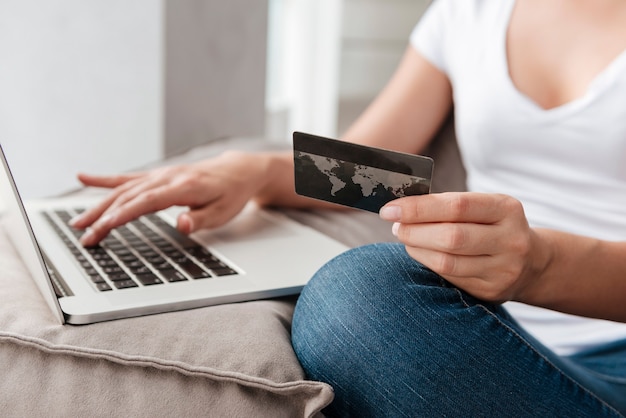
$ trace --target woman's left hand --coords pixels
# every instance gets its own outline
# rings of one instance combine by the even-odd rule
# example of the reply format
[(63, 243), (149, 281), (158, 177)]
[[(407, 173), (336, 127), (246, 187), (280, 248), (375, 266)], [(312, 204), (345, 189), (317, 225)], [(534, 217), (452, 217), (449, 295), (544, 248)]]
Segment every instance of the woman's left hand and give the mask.
[(394, 200), (380, 210), (380, 218), (394, 222), (393, 232), (405, 246), (409, 255), (442, 276), (457, 287), (480, 299), (493, 302), (516, 300), (539, 274), (545, 258), (541, 256), (541, 241), (537, 234), (529, 227), (522, 205), (518, 200), (506, 195), (463, 192), (412, 196)]

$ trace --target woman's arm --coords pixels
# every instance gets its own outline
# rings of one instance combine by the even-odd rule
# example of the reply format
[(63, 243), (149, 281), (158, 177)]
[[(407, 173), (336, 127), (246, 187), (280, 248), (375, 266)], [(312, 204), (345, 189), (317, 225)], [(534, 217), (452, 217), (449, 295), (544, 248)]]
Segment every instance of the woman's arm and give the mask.
[[(163, 168), (146, 172), (112, 176), (79, 175), (80, 182), (88, 186), (112, 188), (110, 195), (99, 204), (72, 221), (72, 226), (89, 229), (81, 241), (85, 245), (94, 245), (107, 235), (110, 230), (146, 213), (177, 205), (190, 207), (189, 211), (182, 213), (178, 220), (178, 227), (182, 232), (189, 233), (201, 228), (213, 228), (225, 223), (238, 213), (248, 200), (254, 199), (263, 205), (298, 207), (334, 207), (338, 206), (296, 195), (294, 190), (293, 157), (290, 152), (276, 153), (247, 153), (230, 151), (216, 158), (188, 165)], [(450, 85), (446, 76), (423, 58), (417, 51), (409, 47), (399, 67), (387, 86), (343, 138), (348, 141), (410, 152), (421, 150), (438, 129), (450, 110), (452, 101)]]
[(626, 294), (626, 242), (611, 242), (545, 229), (535, 229), (535, 233), (541, 242), (547, 256), (547, 262), (539, 275), (530, 278), (524, 291), (519, 294), (516, 299), (526, 303), (576, 315), (626, 322), (626, 304), (623, 299)]
[(410, 45), (406, 51), (398, 68), (389, 82), (376, 98), (344, 135), (343, 139), (347, 141), (409, 153), (419, 153), (424, 149), (441, 127), (452, 108), (452, 87), (446, 75), (435, 67)]

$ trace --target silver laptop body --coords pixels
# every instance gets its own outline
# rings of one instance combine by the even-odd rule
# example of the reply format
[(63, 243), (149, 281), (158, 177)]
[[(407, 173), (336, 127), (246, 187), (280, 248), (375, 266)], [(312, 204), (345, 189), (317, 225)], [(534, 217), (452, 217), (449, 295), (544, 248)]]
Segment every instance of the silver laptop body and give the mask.
[[(315, 272), (327, 261), (347, 249), (344, 245), (279, 213), (261, 209), (250, 203), (233, 221), (218, 229), (191, 234), (196, 243), (189, 243), (186, 237), (177, 237), (173, 227), (177, 213), (183, 208), (172, 208), (144, 219), (136, 225), (127, 226), (128, 234), (151, 228), (148, 232), (157, 242), (141, 242), (141, 247), (156, 260), (158, 268), (168, 264), (168, 269), (159, 270), (150, 265), (144, 274), (133, 274), (144, 266), (135, 267), (136, 260), (127, 261), (125, 257), (142, 256), (137, 251), (120, 248), (132, 240), (140, 240), (115, 231), (96, 253), (98, 261), (84, 260), (94, 255), (77, 242), (78, 233), (67, 226), (66, 219), (76, 214), (76, 209), (89, 207), (98, 201), (93, 197), (47, 199), (22, 202), (4, 153), (0, 145), (2, 164), (0, 172), (1, 223), (53, 312), (62, 323), (83, 324), (233, 302), (238, 302), (297, 294)], [(191, 261), (185, 260), (182, 268), (176, 263), (179, 251), (189, 252)], [(109, 270), (116, 271), (116, 275), (106, 275)], [(165, 242), (168, 250), (160, 250)], [(122, 267), (109, 266), (116, 263)]]

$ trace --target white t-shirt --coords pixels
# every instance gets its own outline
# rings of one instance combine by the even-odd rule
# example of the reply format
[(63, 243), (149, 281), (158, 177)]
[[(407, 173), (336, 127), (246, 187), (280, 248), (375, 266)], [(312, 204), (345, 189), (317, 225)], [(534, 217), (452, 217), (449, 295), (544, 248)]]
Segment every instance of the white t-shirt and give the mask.
[[(468, 176), (468, 188), (473, 191), (503, 193), (513, 196), (521, 201), (531, 226), (549, 228), (614, 241), (626, 241), (626, 50), (622, 53), (594, 79), (583, 97), (547, 111), (516, 89), (509, 76), (506, 54), (506, 35), (515, 0), (435, 0), (411, 34), (411, 44), (430, 62), (448, 75), (453, 87), (457, 137)], [(506, 308), (525, 328), (546, 345), (561, 354), (569, 354), (591, 346), (626, 337), (626, 324), (578, 317), (516, 303), (507, 303)]]

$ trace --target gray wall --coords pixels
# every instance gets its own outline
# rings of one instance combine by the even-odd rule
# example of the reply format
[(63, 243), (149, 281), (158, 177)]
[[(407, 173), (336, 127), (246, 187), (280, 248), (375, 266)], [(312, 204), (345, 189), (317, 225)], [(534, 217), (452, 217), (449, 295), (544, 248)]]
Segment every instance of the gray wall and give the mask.
[(24, 195), (28, 197), (51, 195), (77, 186), (75, 172), (111, 173), (134, 168), (217, 137), (236, 135), (260, 135), (264, 134), (267, 0), (0, 0), (0, 140)]
[(165, 126), (165, 154), (169, 155), (216, 138), (227, 136), (256, 135), (264, 135), (265, 110), (267, 7), (267, 0), (167, 0), (165, 11), (165, 89), (164, 116)]

